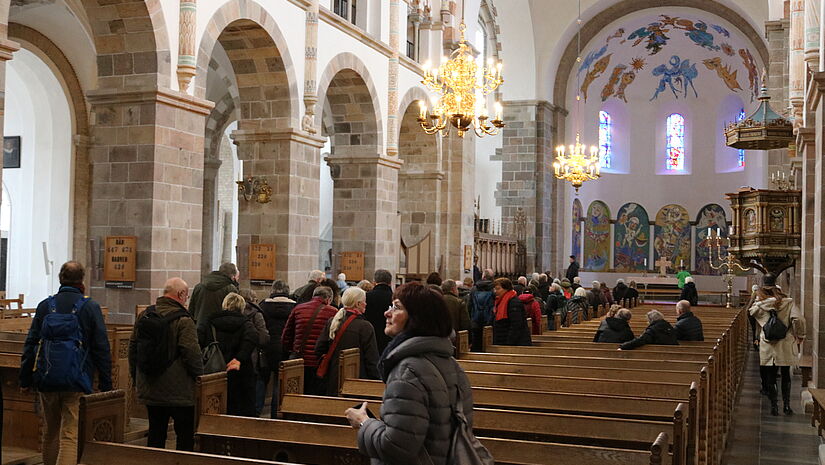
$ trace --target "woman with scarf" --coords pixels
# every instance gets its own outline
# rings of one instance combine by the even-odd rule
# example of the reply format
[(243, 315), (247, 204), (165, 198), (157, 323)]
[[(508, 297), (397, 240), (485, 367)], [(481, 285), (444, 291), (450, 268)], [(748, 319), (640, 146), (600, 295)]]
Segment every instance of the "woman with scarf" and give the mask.
[(526, 321), (527, 317), (523, 303), (518, 298), (511, 281), (507, 278), (498, 278), (494, 282), (495, 305), (494, 309), (493, 340), (494, 345), (528, 346), (532, 345), (530, 332)]
[[(358, 287), (350, 287), (345, 290), (341, 299), (343, 306), (334, 317), (328, 320), (316, 344), (315, 349), (317, 355), (323, 358), (321, 365), (324, 370), (323, 374), (319, 367), (318, 378), (323, 378), (326, 385), (326, 396), (336, 396), (338, 392), (338, 375), (339, 357), (342, 350), (353, 348), (358, 348), (361, 356), (359, 379), (378, 379), (377, 363), (378, 359), (377, 345), (373, 326), (363, 316), (366, 305), (366, 293)], [(334, 348), (331, 347), (336, 339), (338, 341)]]
[(473, 411), (472, 391), (466, 375), (452, 356), (453, 348), (450, 340), (451, 324), (442, 295), (414, 281), (400, 287), (395, 292), (392, 305), (384, 314), (386, 321), (385, 334), (393, 338), (384, 351), (378, 363), (379, 373), (386, 384), (380, 414), (381, 419), (370, 418), (367, 413), (368, 403), (364, 402), (360, 408), (350, 408), (345, 412), (351, 427), (358, 429), (357, 439), (360, 452), (371, 458), (373, 465), (431, 463), (435, 465), (446, 465), (451, 458), (447, 457), (453, 430), (452, 409), (461, 409), (472, 429)]

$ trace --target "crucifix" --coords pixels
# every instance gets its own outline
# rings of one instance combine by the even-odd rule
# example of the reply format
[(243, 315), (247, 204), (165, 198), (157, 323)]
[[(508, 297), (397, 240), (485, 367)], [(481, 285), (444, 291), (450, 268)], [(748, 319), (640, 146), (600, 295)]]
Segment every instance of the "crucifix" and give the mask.
[(659, 267), (659, 276), (667, 277), (667, 267), (671, 265), (673, 263), (665, 257), (661, 257), (660, 259), (655, 262), (655, 266)]

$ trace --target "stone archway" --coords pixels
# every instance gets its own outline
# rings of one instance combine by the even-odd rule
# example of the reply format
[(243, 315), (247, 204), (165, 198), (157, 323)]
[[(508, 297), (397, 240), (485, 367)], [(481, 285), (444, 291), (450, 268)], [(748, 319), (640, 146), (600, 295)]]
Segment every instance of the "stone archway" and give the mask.
[(331, 140), (331, 155), (327, 160), (333, 169), (333, 272), (340, 270), (339, 256), (343, 252), (364, 252), (365, 277), (377, 269), (395, 270), (398, 265), (399, 238), (397, 228), (397, 179), (400, 162), (383, 154), (383, 130), (380, 108), (370, 76), (362, 62), (349, 52), (336, 57), (329, 63), (320, 80), (319, 93), (322, 111), (321, 120), (332, 122), (323, 126)]

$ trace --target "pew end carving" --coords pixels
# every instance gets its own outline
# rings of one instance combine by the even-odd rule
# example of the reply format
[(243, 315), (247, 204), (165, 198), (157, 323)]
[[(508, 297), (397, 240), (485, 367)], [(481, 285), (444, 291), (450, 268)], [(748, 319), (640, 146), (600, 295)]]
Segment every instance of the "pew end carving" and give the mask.
[(465, 330), (456, 333), (456, 338), (455, 343), (456, 351), (455, 358), (460, 359), (469, 352), (469, 331)]
[(126, 410), (127, 402), (125, 389), (118, 389), (112, 391), (102, 392), (81, 396), (79, 408), (78, 449), (78, 457), (81, 457), (85, 443), (97, 441), (120, 443), (124, 442), (126, 423)]
[(279, 388), (279, 404), (285, 394), (303, 394), (304, 390), (304, 360), (300, 358), (298, 359), (288, 360), (280, 363), (279, 372), (280, 381)]
[(227, 409), (227, 376), (226, 372), (219, 372), (196, 377), (195, 396), (195, 427), (197, 427), (201, 415), (208, 414), (225, 414)]

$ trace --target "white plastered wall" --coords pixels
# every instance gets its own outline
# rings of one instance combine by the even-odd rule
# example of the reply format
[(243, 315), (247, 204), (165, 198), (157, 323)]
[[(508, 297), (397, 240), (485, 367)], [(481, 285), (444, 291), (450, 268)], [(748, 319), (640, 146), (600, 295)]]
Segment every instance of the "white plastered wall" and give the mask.
[[(10, 223), (9, 233), (7, 294), (16, 296), (19, 292), (31, 299), (39, 299), (57, 291), (56, 272), (63, 263), (71, 258), (70, 249), (72, 234), (72, 191), (71, 182), (73, 178), (72, 141), (72, 118), (67, 98), (60, 83), (48, 66), (32, 53), (24, 49), (15, 53), (14, 60), (7, 62), (4, 135), (21, 137), (21, 168), (3, 170), (3, 182), (11, 204)], [(42, 242), (47, 242), (49, 259), (54, 263), (47, 277)]]

